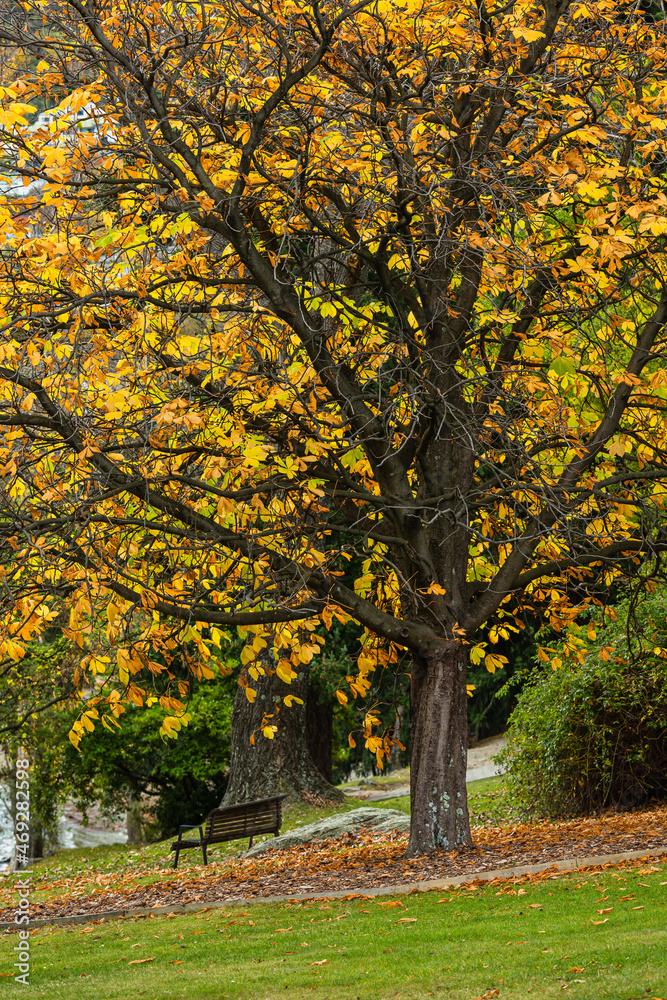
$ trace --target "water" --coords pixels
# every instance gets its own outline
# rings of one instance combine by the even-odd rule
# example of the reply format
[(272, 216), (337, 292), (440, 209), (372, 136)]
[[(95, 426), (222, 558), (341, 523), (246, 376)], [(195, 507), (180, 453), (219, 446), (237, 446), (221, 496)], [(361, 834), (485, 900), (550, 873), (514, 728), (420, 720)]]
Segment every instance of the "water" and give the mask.
[[(58, 825), (59, 849), (86, 848), (128, 842), (124, 821), (109, 822), (92, 812), (90, 825), (86, 827), (73, 813), (72, 804), (66, 804), (59, 818)], [(0, 863), (14, 856), (15, 844), (10, 812), (6, 803), (0, 795)]]

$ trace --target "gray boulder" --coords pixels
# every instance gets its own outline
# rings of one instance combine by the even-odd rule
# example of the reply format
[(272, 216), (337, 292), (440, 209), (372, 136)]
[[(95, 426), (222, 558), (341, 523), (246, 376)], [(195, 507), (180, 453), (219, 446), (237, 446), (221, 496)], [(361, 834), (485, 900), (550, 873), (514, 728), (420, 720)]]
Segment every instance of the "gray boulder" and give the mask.
[(353, 832), (363, 827), (372, 827), (375, 832), (387, 833), (397, 830), (401, 832), (409, 831), (410, 819), (406, 814), (397, 810), (366, 807), (361, 807), (348, 812), (339, 813), (289, 831), (277, 837), (255, 845), (245, 853), (244, 857), (251, 857), (275, 850), (285, 849), (319, 840), (325, 840), (340, 837), (349, 832)]

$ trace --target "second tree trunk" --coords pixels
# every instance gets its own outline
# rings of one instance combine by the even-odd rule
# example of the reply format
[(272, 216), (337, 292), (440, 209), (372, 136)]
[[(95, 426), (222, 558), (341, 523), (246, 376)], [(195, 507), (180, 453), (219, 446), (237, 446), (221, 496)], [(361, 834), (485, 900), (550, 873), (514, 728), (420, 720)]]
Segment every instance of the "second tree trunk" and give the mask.
[[(343, 795), (316, 768), (306, 746), (306, 707), (308, 680), (306, 669), (300, 666), (298, 677), (288, 686), (275, 675), (265, 674), (251, 684), (257, 693), (254, 702), (248, 701), (245, 690), (239, 686), (235, 699), (232, 716), (231, 756), (228, 786), (222, 804), (229, 805), (286, 793), (291, 801), (305, 800), (315, 803), (326, 801), (343, 801)], [(273, 739), (267, 739), (262, 733), (262, 722), (265, 718), (269, 725), (278, 727)], [(283, 699), (290, 694), (302, 699), (303, 705), (293, 702), (290, 708), (285, 705)]]

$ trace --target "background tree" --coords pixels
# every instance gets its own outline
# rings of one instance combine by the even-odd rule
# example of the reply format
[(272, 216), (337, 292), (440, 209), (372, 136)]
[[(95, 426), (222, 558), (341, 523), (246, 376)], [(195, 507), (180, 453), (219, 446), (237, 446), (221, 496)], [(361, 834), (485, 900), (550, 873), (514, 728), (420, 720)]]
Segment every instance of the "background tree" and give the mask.
[[(319, 771), (330, 781), (341, 781), (344, 775), (338, 766), (347, 756), (351, 750), (349, 737), (352, 730), (358, 729), (364, 715), (357, 705), (349, 706), (336, 695), (353, 669), (360, 651), (360, 629), (354, 625), (341, 626), (337, 621), (330, 629), (327, 643), (322, 653), (313, 657), (309, 667), (308, 684), (305, 709), (305, 729), (306, 741), (310, 755)], [(374, 702), (386, 702), (388, 698), (393, 702), (393, 689), (389, 692), (382, 690), (382, 677), (375, 679), (375, 690), (372, 697)], [(343, 713), (346, 720), (335, 719)]]
[[(141, 703), (151, 671), (173, 676), (173, 693), (160, 696), (171, 732), (183, 707), (170, 659), (186, 641), (198, 651), (185, 665), (200, 677), (226, 626), (242, 626), (256, 655), (273, 646), (278, 680), (294, 682), (333, 621), (356, 622), (365, 630), (360, 656), (339, 697), (367, 695), (373, 670), (411, 658), (411, 853), (471, 844), (465, 789), (467, 664), (503, 665), (494, 645), (522, 627), (524, 615), (543, 617), (577, 647), (576, 616), (615, 575), (631, 574), (646, 552), (664, 548), (665, 250), (665, 30), (622, 5), (548, 0), (510, 5), (372, 0), (326, 5), (265, 0), (193, 5), (57, 0), (46, 8), (28, 0), (2, 37), (41, 56), (33, 72), (4, 91), (1, 101), (5, 172), (32, 185), (0, 204), (2, 247), (2, 571), (5, 651), (40, 628), (53, 600), (67, 596), (72, 611), (64, 633), (83, 650), (82, 670), (109, 679), (92, 713), (119, 714), (124, 698)], [(66, 89), (53, 125), (28, 127), (25, 104)], [(363, 727), (366, 746), (381, 760), (391, 749), (390, 730), (369, 710)], [(247, 660), (242, 682), (251, 701), (262, 660)], [(75, 128), (76, 115), (93, 123), (86, 133)], [(351, 586), (346, 566), (361, 567)]]
[(246, 678), (237, 691), (232, 718), (232, 743), (229, 780), (222, 805), (253, 800), (285, 793), (291, 801), (303, 799), (310, 802), (343, 801), (343, 794), (331, 784), (331, 766), (328, 778), (316, 765), (308, 745), (305, 708), (309, 693), (310, 664), (298, 665), (290, 682), (290, 693), (286, 695), (284, 682), (278, 675), (272, 654), (267, 648), (256, 660), (255, 670), (262, 668), (255, 681), (250, 703), (246, 694)]
[[(63, 638), (47, 634), (41, 641), (29, 644), (23, 657), (7, 658), (0, 663), (0, 779), (5, 787), (5, 797), (10, 815), (15, 819), (16, 805), (16, 759), (27, 758), (30, 762), (30, 828), (29, 857), (41, 858), (48, 849), (58, 845), (58, 814), (68, 795), (68, 783), (62, 780), (66, 744), (66, 733), (70, 724), (64, 722), (66, 706), (76, 703), (76, 687), (73, 681), (75, 662)], [(54, 738), (58, 731), (65, 739), (60, 741)], [(78, 715), (80, 702), (74, 716)]]
[(137, 840), (147, 840), (170, 836), (176, 832), (181, 823), (194, 823), (219, 804), (227, 786), (230, 758), (232, 705), (236, 684), (231, 675), (207, 682), (194, 692), (188, 703), (189, 722), (176, 740), (160, 737), (159, 730), (164, 713), (157, 704), (147, 709), (130, 705), (123, 719), (122, 729), (110, 731), (99, 725), (82, 740), (78, 751), (67, 740), (67, 732), (75, 717), (71, 712), (61, 718), (58, 730), (59, 743), (65, 746), (59, 780), (77, 806), (84, 811), (98, 804), (107, 815), (136, 810)]

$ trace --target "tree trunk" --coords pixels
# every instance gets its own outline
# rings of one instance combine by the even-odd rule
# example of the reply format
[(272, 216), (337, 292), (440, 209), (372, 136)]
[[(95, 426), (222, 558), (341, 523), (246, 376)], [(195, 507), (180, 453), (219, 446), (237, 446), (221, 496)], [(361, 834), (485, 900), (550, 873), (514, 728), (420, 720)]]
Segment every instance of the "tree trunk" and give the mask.
[[(17, 820), (17, 813), (23, 813), (28, 802), (29, 825), (27, 846), (25, 856), (25, 864), (20, 862), (16, 846), (14, 850), (14, 870), (19, 870), (24, 867), (29, 867), (33, 860), (44, 858), (44, 827), (36, 812), (36, 807), (30, 799), (18, 798), (16, 785), (17, 779), (17, 758), (25, 761), (26, 755), (25, 750), (21, 748), (14, 757), (9, 775), (10, 793), (10, 812), (13, 832), (16, 828)], [(33, 779), (33, 774), (31, 769), (29, 778)]]
[[(402, 730), (404, 714), (404, 707), (401, 703), (396, 706), (396, 714), (392, 736), (394, 740), (401, 742)], [(390, 772), (400, 769), (400, 748), (396, 743), (391, 750), (387, 770)]]
[(319, 702), (319, 694), (313, 685), (309, 683), (307, 690), (305, 724), (305, 736), (307, 748), (314, 765), (328, 782), (332, 782), (333, 721), (333, 705), (331, 701)]
[(411, 827), (407, 856), (431, 853), (439, 849), (448, 850), (472, 845), (466, 791), (467, 739), (467, 654), (464, 647), (456, 643), (444, 641), (423, 658), (414, 658), (411, 686)]
[(41, 859), (44, 855), (44, 828), (39, 820), (31, 821), (30, 828), (30, 857), (33, 859)]
[(144, 838), (142, 808), (142, 803), (140, 798), (133, 794), (128, 797), (127, 804), (126, 817), (127, 843), (134, 844), (142, 842)]
[[(343, 795), (315, 767), (306, 745), (306, 704), (308, 681), (306, 668), (302, 667), (297, 678), (288, 686), (275, 675), (265, 674), (251, 684), (258, 693), (253, 703), (249, 702), (244, 689), (240, 686), (235, 697), (232, 717), (231, 752), (229, 782), (222, 802), (224, 806), (286, 793), (291, 801), (303, 800), (318, 803), (325, 801), (343, 801)], [(262, 733), (262, 722), (265, 716), (267, 724), (278, 726), (273, 739), (266, 738)], [(289, 694), (302, 698), (303, 706), (293, 702), (290, 708), (282, 700)]]

